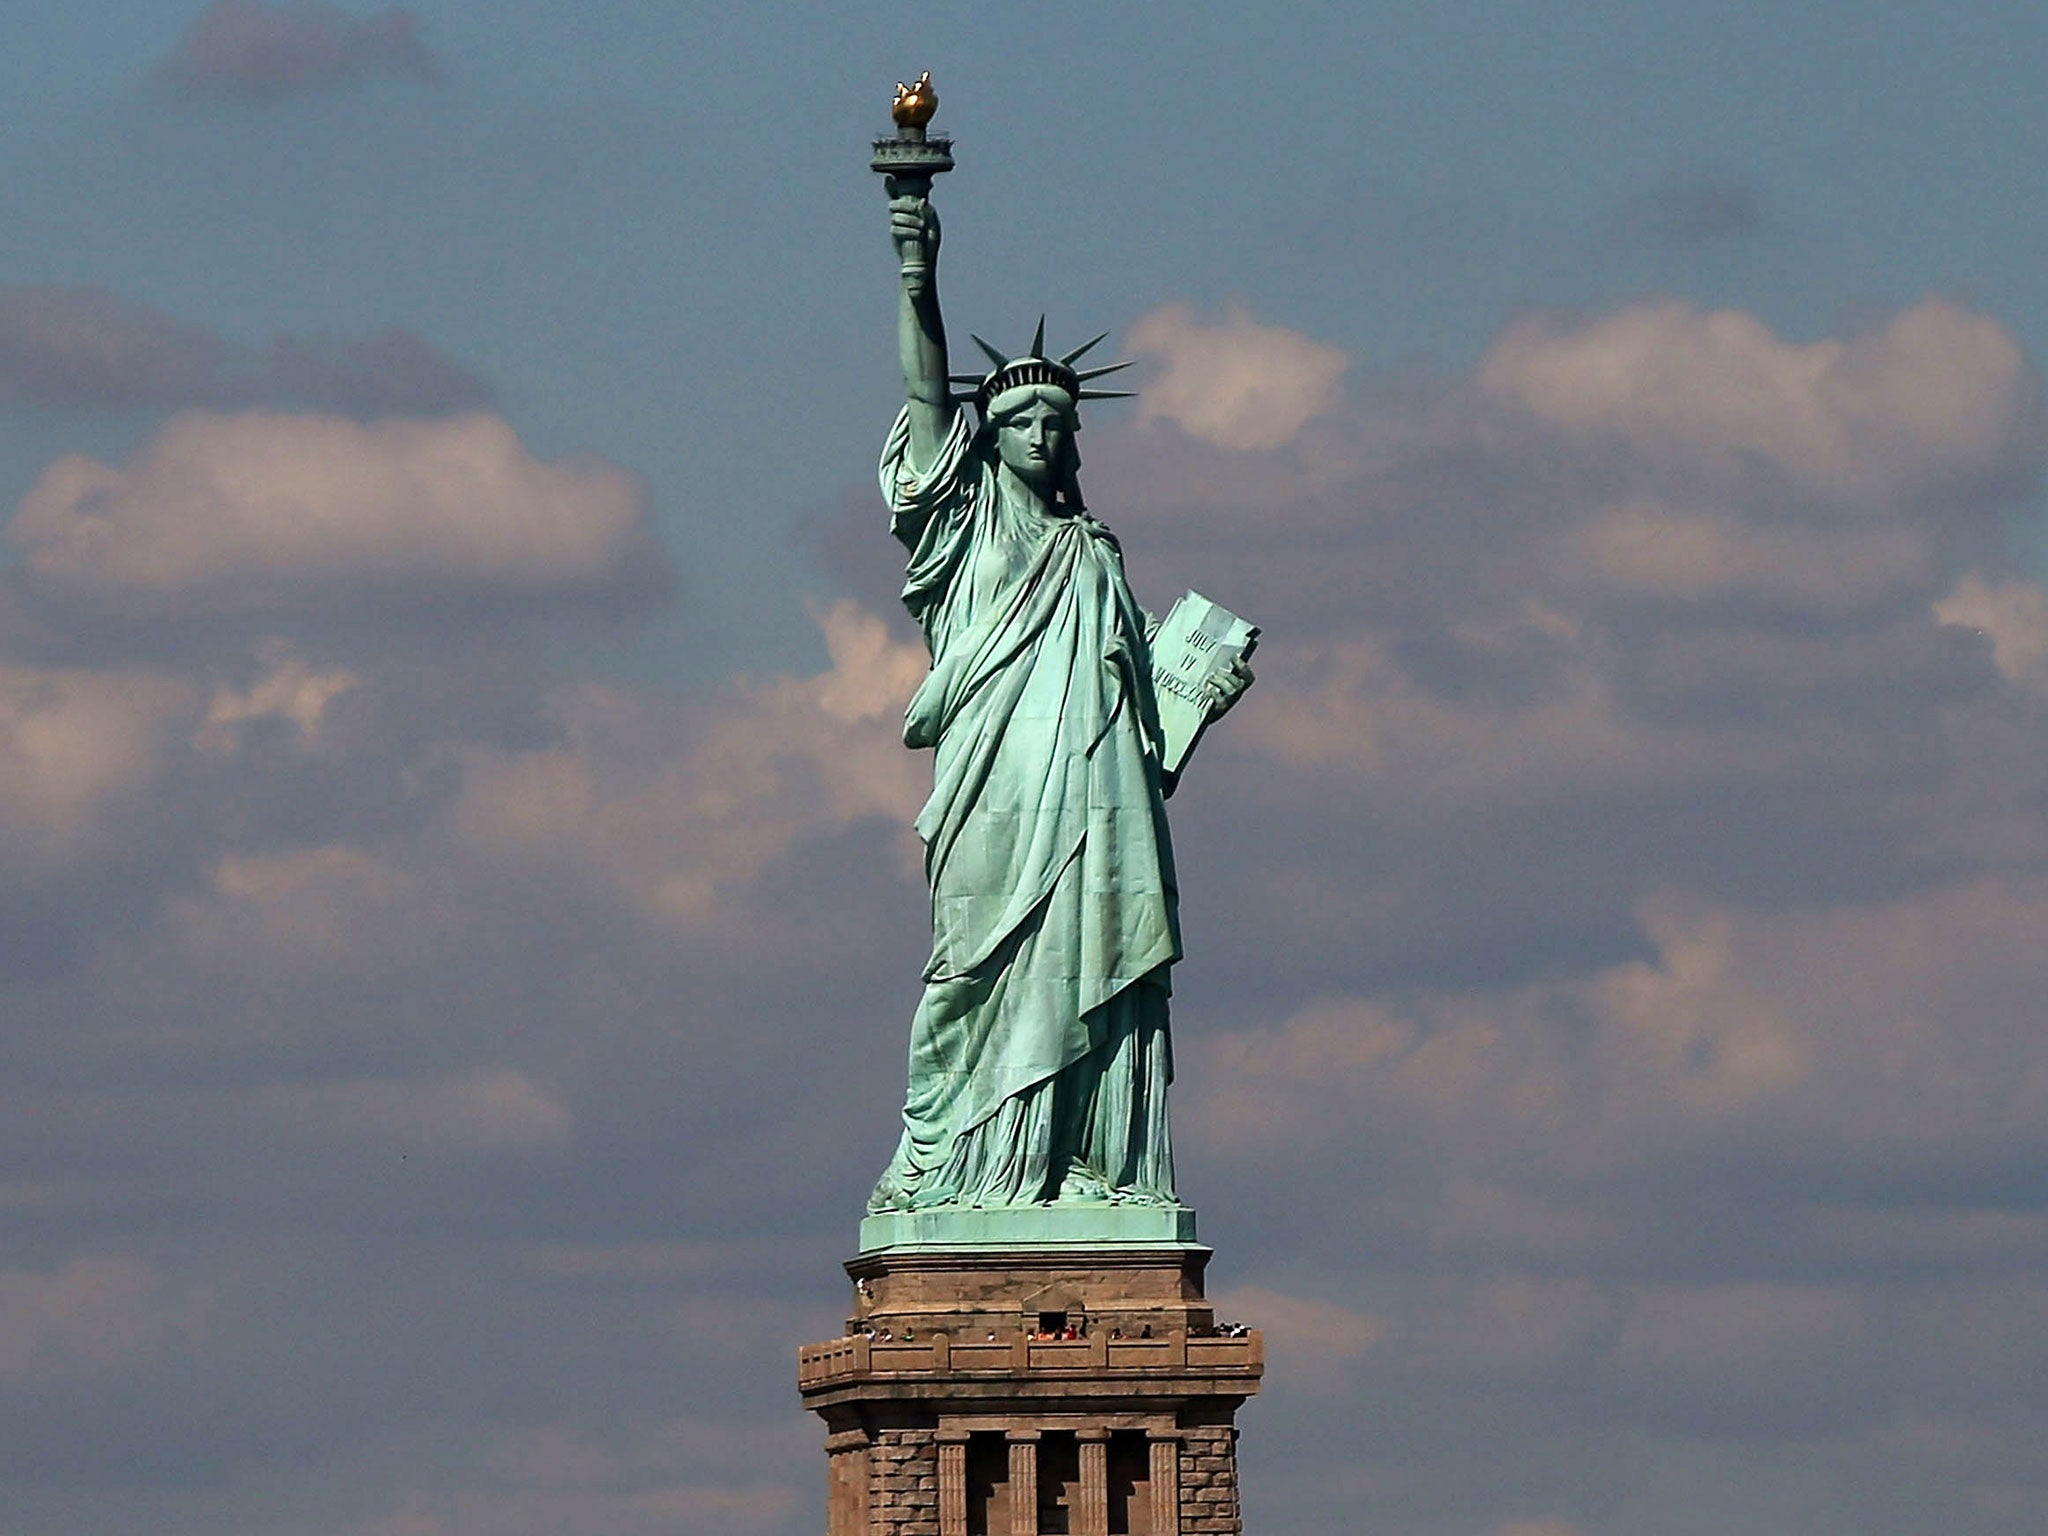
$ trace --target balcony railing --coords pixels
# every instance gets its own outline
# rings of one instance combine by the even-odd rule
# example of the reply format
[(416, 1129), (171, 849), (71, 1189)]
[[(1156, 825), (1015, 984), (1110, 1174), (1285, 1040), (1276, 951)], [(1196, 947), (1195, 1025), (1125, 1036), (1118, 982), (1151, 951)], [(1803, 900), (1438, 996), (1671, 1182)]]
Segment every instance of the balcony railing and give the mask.
[(919, 1340), (886, 1341), (865, 1335), (856, 1335), (799, 1349), (799, 1387), (872, 1376), (898, 1377), (940, 1374), (1013, 1375), (1038, 1372), (1084, 1374), (1165, 1370), (1254, 1374), (1263, 1364), (1262, 1334), (1252, 1330), (1238, 1335), (1189, 1335), (1177, 1331), (1155, 1339), (1092, 1337), (1081, 1340), (1034, 1340), (1024, 1336), (994, 1341), (954, 1342), (943, 1333)]

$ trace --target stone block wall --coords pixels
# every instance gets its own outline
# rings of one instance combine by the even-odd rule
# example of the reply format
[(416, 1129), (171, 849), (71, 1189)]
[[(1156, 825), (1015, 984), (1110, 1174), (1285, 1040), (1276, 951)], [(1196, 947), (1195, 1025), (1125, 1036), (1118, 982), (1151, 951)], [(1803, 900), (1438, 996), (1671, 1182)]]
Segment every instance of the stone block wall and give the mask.
[(939, 1536), (939, 1454), (936, 1430), (925, 1428), (899, 1428), (880, 1430), (868, 1454), (870, 1470), (869, 1517), (874, 1536)]
[(1231, 1426), (1193, 1426), (1183, 1431), (1180, 1479), (1181, 1531), (1186, 1536), (1239, 1536), (1241, 1530), (1235, 1450), (1236, 1432)]

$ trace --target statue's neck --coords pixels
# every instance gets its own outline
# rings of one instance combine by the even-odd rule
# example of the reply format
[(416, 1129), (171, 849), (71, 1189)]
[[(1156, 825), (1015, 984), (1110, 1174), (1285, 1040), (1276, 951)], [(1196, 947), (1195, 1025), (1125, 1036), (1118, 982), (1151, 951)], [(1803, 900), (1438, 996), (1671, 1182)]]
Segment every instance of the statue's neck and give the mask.
[(997, 468), (997, 485), (999, 493), (1008, 505), (1018, 510), (1032, 513), (1045, 518), (1062, 518), (1070, 514), (1055, 502), (1049, 488), (1042, 490), (1034, 486), (1006, 464), (999, 464)]

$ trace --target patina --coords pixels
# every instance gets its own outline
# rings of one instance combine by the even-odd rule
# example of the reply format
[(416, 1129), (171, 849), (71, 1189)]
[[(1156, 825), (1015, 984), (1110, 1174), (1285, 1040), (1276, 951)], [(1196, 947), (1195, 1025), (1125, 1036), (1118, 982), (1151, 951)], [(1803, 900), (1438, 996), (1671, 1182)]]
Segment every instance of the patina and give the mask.
[[(932, 894), (933, 948), (912, 1030), (902, 1141), (873, 1193), (862, 1246), (944, 1234), (1089, 1238), (1117, 1234), (1192, 1235), (1191, 1223), (1130, 1221), (1138, 1212), (1179, 1213), (1168, 1119), (1170, 967), (1181, 957), (1175, 876), (1165, 806), (1175, 779), (1165, 771), (1149, 641), (1156, 623), (1133, 600), (1117, 539), (1084, 505), (1075, 436), (1088, 381), (1113, 369), (1078, 367), (1092, 343), (1051, 356), (1041, 325), (1028, 350), (1011, 358), (977, 338), (989, 370), (952, 376), (938, 296), (939, 221), (930, 201), (931, 173), (951, 168), (949, 144), (933, 145), (945, 163), (915, 164), (934, 97), (927, 77), (909, 90), (918, 112), (897, 114), (908, 138), (877, 145), (877, 168), (889, 171), (890, 218), (901, 278), (900, 345), (906, 400), (881, 457), (880, 478), (894, 533), (909, 553), (903, 599), (927, 639), (933, 667), (906, 712), (905, 745), (934, 751), (934, 790), (918, 821)], [(1251, 679), (1241, 663), (1204, 682), (1215, 715), (1229, 708)]]

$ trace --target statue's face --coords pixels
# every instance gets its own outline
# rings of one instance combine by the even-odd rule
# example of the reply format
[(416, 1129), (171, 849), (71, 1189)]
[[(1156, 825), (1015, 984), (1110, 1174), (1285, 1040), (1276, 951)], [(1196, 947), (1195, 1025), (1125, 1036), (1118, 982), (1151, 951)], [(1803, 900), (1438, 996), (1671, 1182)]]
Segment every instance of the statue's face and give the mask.
[(1034, 490), (1050, 496), (1071, 429), (1067, 412), (1058, 399), (1036, 392), (1000, 413), (996, 420), (997, 448), (1001, 462)]

